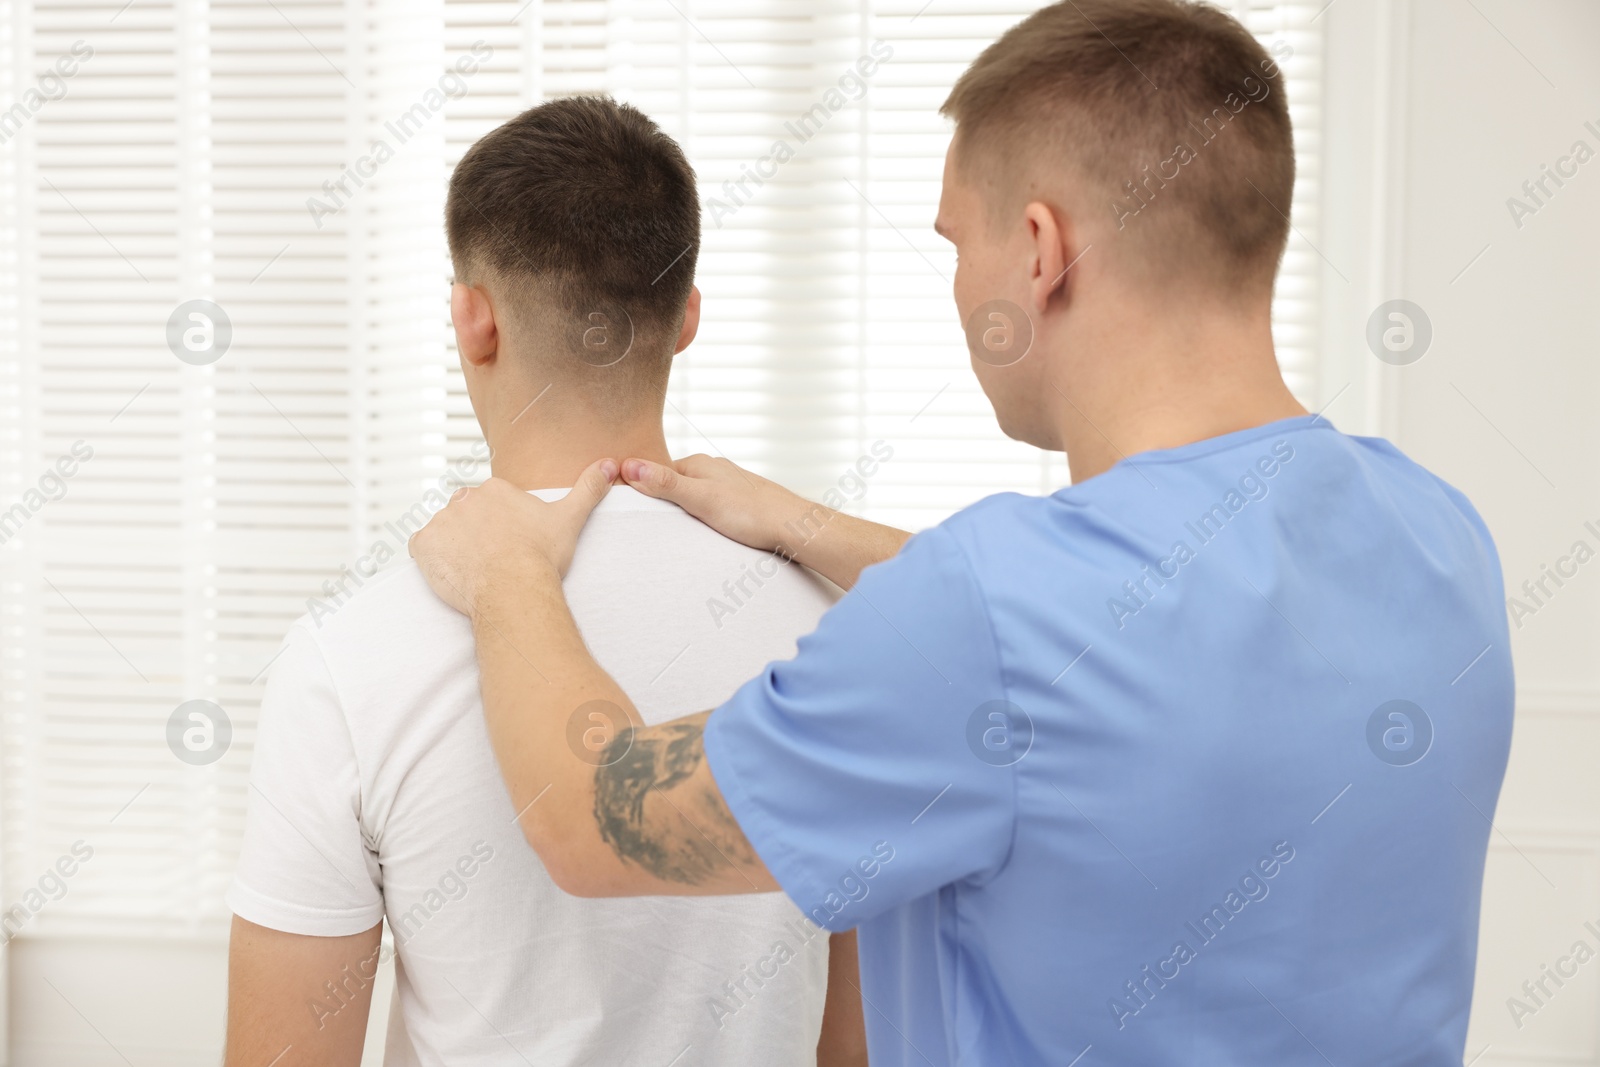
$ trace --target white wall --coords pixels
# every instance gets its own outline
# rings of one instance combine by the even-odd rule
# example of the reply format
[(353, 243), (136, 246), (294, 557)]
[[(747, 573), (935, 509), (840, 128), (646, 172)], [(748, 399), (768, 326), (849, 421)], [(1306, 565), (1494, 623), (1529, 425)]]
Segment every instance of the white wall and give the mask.
[(213, 940), (180, 942), (133, 939), (105, 942), (74, 939), (20, 937), (9, 945), (11, 1063), (23, 1067), (127, 1067), (127, 1063), (170, 1065), (174, 1067), (215, 1067), (222, 1042), (226, 996), (226, 951)]
[[(226, 1004), (226, 944), (213, 938), (174, 942), (131, 938), (99, 941), (50, 937), (17, 939), (5, 951), (10, 990), (9, 1011), (12, 1026), (9, 1063), (18, 1067), (127, 1067), (128, 1063), (169, 1067), (217, 1067), (223, 1045)], [(387, 952), (376, 978), (363, 1067), (379, 1067), (394, 988), (393, 952)]]
[[(1600, 285), (1600, 157), (1587, 164), (1518, 229), (1505, 202), (1581, 139), (1600, 153), (1599, 5), (1583, 0), (1339, 0), (1330, 11), (1330, 196), (1327, 256), (1350, 282), (1329, 273), (1327, 397), (1350, 382), (1329, 413), (1344, 430), (1381, 432), (1471, 496), (1495, 534), (1510, 592), (1570, 551), (1579, 538), (1600, 551), (1600, 536), (1583, 529), (1585, 519), (1600, 523), (1600, 426), (1597, 422)], [(1466, 1058), (1479, 1064), (1600, 1063), (1600, 959), (1563, 965), (1577, 975), (1533, 1002), (1519, 988), (1584, 940), (1600, 952), (1600, 778), (1593, 771), (1600, 736), (1600, 559), (1570, 579), (1512, 634), (1519, 692), (1514, 751), (1491, 842), (1476, 998)], [(1408, 298), (1428, 312), (1435, 333), (1431, 350), (1414, 366), (1386, 368), (1366, 351), (1365, 317), (1381, 299)], [(1514, 1020), (1507, 999), (1515, 996), (1537, 1011)]]

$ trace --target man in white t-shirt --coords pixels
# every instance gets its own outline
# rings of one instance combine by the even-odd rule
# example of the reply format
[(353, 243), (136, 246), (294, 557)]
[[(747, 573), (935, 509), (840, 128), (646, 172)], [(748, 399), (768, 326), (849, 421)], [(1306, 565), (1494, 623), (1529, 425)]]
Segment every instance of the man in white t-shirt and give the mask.
[[(577, 899), (559, 890), (526, 843), (496, 763), (482, 711), (472, 625), (433, 594), (409, 559), (376, 577), (353, 575), (293, 627), (269, 677), (257, 735), (245, 837), (232, 890), (228, 1067), (358, 1064), (386, 917), (395, 943), (398, 1011), (391, 1016), (385, 1064), (466, 1066), (478, 1064), (799, 1067), (866, 1064), (853, 941), (827, 936), (779, 892), (728, 898)], [(668, 458), (661, 422), (670, 359), (696, 335), (700, 295), (693, 285), (700, 221), (693, 174), (679, 147), (640, 112), (601, 98), (571, 98), (532, 109), (478, 141), (454, 172), (445, 216), (457, 278), (450, 305), (466, 384), (499, 477), (553, 500), (595, 459), (614, 454)], [(722, 537), (672, 505), (618, 486), (599, 508), (580, 542), (565, 588), (588, 646), (623, 685), (646, 725), (717, 704), (771, 660), (789, 658), (838, 593), (810, 572)], [(574, 710), (567, 734), (573, 760), (612, 761), (629, 724), (618, 707), (599, 703)], [(516, 650), (537, 668), (540, 648)]]

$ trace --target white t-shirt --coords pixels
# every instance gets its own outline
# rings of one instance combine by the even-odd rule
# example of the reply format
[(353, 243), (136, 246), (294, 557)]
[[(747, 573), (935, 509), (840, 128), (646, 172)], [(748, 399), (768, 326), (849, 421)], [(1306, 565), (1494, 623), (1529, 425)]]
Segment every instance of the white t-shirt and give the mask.
[[(814, 1065), (826, 984), (827, 937), (781, 894), (584, 900), (557, 890), (521, 833), (486, 734), (470, 624), (431, 593), (414, 564), (407, 561), (369, 580), (333, 614), (297, 621), (271, 671), (261, 709), (244, 842), (229, 902), (235, 914), (267, 928), (330, 937), (366, 931), (386, 915), (397, 944), (397, 990), (407, 1045), (392, 1026), (386, 1065), (649, 1065)], [(651, 724), (715, 707), (772, 660), (789, 658), (838, 592), (814, 574), (723, 538), (670, 504), (617, 485), (599, 505), (580, 539), (564, 588), (586, 643)], [(361, 975), (335, 976), (318, 1016), (337, 1011)]]

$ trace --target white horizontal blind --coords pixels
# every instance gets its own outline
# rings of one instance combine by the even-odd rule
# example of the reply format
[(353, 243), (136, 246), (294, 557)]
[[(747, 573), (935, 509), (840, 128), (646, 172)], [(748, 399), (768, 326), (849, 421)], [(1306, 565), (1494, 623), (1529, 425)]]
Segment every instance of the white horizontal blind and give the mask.
[[(66, 896), (30, 918), (25, 934), (70, 916), (112, 912), (154, 918), (180, 915), (206, 873), (192, 844), (213, 836), (228, 812), (218, 803), (190, 807), (207, 786), (161, 765), (162, 705), (176, 706), (201, 658), (207, 561), (197, 549), (207, 448), (190, 406), (200, 385), (164, 349), (161, 327), (196, 268), (198, 203), (192, 182), (193, 132), (179, 117), (194, 112), (194, 83), (178, 70), (186, 41), (171, 6), (147, 7), (135, 17), (44, 3), (14, 8), (15, 56), (8, 96), (21, 101), (79, 38), (93, 49), (61, 98), (41, 104), (5, 144), (18, 178), (16, 392), (9, 396), (17, 430), (6, 456), (7, 533), (5, 739), (8, 765), (4, 812), (8, 906), (80, 836), (105, 861), (79, 872)], [(91, 452), (59, 500), (51, 469), (80, 439)], [(110, 820), (141, 789), (142, 807), (116, 825)]]
[(860, 434), (863, 443), (881, 439), (893, 445), (896, 454), (873, 478), (864, 510), (871, 518), (912, 529), (928, 526), (985, 495), (1010, 490), (1036, 494), (1055, 490), (1069, 481), (1064, 458), (1004, 438), (974, 375), (951, 293), (956, 260), (953, 248), (932, 231), (951, 128), (937, 112), (958, 76), (985, 46), (1042, 3), (1025, 0), (991, 3), (956, 0), (928, 5), (911, 1), (875, 4), (874, 34), (892, 43), (895, 53), (872, 89), (866, 114), (870, 130), (863, 143), (866, 176), (859, 193), (844, 187), (839, 197), (853, 200), (868, 240), (861, 275)]
[[(80, 439), (93, 453), (53, 499), (6, 533), (3, 560), (3, 690), (5, 902), (9, 907), (79, 838), (95, 851), (60, 900), (50, 900), (22, 924), (22, 935), (50, 930), (217, 930), (241, 820), (259, 682), (288, 624), (348, 569), (382, 537), (404, 552), (382, 524), (419, 496), (427, 466), (425, 367), (438, 365), (443, 339), (437, 276), (442, 127), (427, 124), (404, 144), (385, 127), (436, 83), (442, 7), (382, 0), (228, 0), (179, 6), (140, 0), (126, 7), (46, 2), (11, 8), (7, 95), (33, 83), (79, 40), (93, 50), (60, 97), (45, 104), (3, 146), (8, 188), (5, 340), (3, 505), (10, 506)], [(220, 704), (235, 728), (231, 749), (211, 765), (184, 764), (167, 747), (167, 717), (191, 698)], [(196, 297), (219, 304), (232, 323), (232, 346), (210, 366), (181, 362), (167, 345), (168, 314)], [(397, 149), (371, 174), (357, 163), (385, 138)]]
[[(364, 570), (402, 552), (410, 523), (436, 506), (441, 475), (476, 481), (486, 474), (448, 328), (441, 201), (448, 172), (472, 140), (532, 103), (577, 92), (609, 92), (642, 108), (682, 141), (699, 175), (705, 208), (702, 334), (674, 367), (667, 418), (673, 450), (720, 453), (817, 494), (880, 440), (893, 449), (852, 508), (915, 529), (995, 490), (1049, 491), (1067, 481), (1063, 460), (1002, 438), (972, 375), (949, 293), (953, 254), (931, 231), (948, 131), (936, 108), (970, 58), (1038, 3), (1030, 0), (209, 0), (179, 5), (158, 0), (0, 0), (0, 103), (17, 99), (80, 39), (94, 50), (65, 90), (0, 142), (0, 510), (9, 507), (80, 439), (94, 455), (0, 547), (0, 816), (7, 906), (80, 837), (96, 856), (24, 930), (217, 930), (240, 822), (260, 682), (285, 628), (313, 601), (334, 611)], [(1302, 158), (1293, 238), (1275, 312), (1285, 370), (1305, 397), (1314, 363), (1319, 42), (1309, 3), (1239, 3), (1251, 30), (1295, 49), (1285, 66)], [(182, 700), (217, 701), (235, 725), (232, 749), (214, 765), (188, 766), (167, 750), (165, 721)], [(164, 324), (178, 303), (200, 297), (219, 303), (233, 320), (232, 348), (210, 366), (182, 364), (167, 347)]]

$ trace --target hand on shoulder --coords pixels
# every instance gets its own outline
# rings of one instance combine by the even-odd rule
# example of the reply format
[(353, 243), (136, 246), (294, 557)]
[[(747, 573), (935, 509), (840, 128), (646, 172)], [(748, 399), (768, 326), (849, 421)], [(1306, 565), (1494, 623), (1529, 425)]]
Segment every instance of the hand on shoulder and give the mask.
[(595, 506), (606, 494), (618, 470), (615, 460), (603, 458), (586, 469), (569, 495), (548, 503), (500, 478), (491, 478), (479, 486), (460, 490), (409, 542), (409, 550), (436, 595), (462, 613), (476, 615), (484, 597), (497, 588), (506, 588), (512, 575), (559, 581), (570, 566), (579, 534)]

